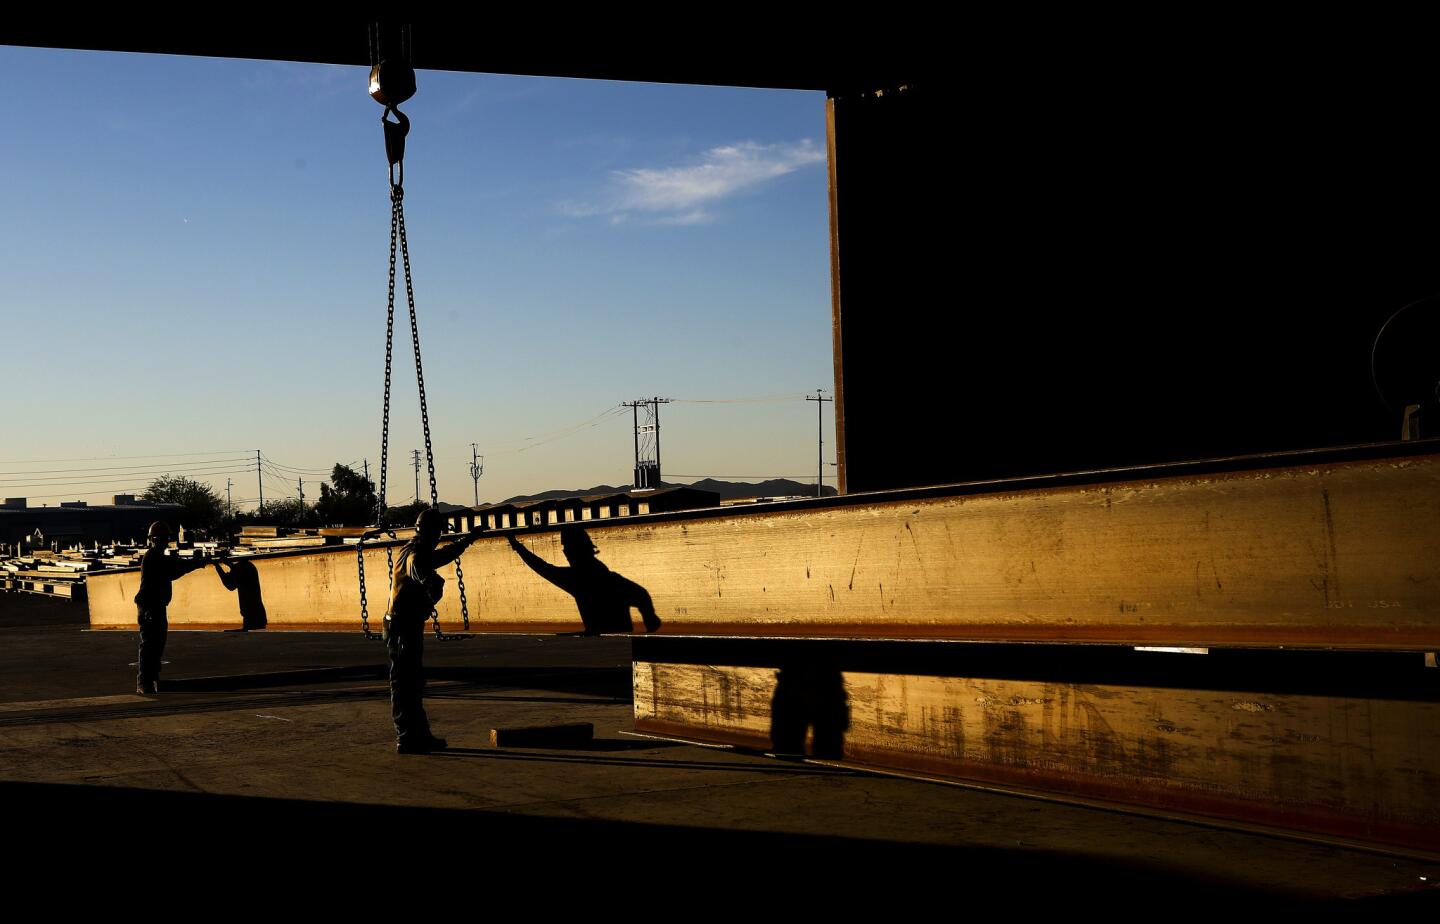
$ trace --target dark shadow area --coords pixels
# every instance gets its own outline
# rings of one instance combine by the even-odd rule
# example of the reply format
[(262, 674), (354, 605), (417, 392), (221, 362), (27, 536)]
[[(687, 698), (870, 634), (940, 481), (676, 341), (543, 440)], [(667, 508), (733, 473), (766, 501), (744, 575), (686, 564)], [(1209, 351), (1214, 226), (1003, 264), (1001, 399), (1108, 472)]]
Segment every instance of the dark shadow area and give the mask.
[(0, 627), (46, 626), (55, 625), (86, 625), (89, 621), (88, 607), (85, 601), (20, 592), (0, 591)]
[(621, 704), (630, 702), (629, 698), (622, 699), (610, 697), (527, 696), (519, 695), (499, 695), (462, 689), (444, 689), (436, 690), (427, 688), (426, 700), (450, 699), (477, 702), (493, 702), (571, 705)]
[[(631, 694), (630, 668), (496, 668), (475, 666), (436, 667), (427, 671), (427, 681), (530, 690), (543, 690), (561, 693), (584, 693), (596, 698), (629, 701)], [(167, 680), (161, 693), (203, 693), (319, 685), (363, 681), (385, 681), (388, 675), (384, 664), (340, 667), (309, 667), (290, 670)], [(554, 702), (552, 698), (532, 698), (538, 701)], [(446, 691), (442, 690), (429, 695), (444, 695)], [(591, 703), (594, 699), (576, 700)]]
[(552, 749), (528, 748), (519, 749), (450, 747), (433, 755), (438, 758), (457, 759), (479, 759), (520, 762), (582, 764), (580, 765), (658, 768), (702, 771), (725, 771), (757, 776), (786, 777), (855, 776), (865, 771), (815, 765), (770, 761), (759, 762), (747, 761), (740, 762), (652, 759), (618, 756), (585, 755), (586, 747), (573, 746), (563, 749), (571, 753), (560, 753), (558, 748), (554, 753), (544, 753)]
[[(8, 825), (8, 839), (25, 849), (12, 852), (10, 875), (63, 875), (90, 888), (107, 875), (132, 879), (131, 866), (108, 855), (91, 856), (80, 869), (55, 862), (76, 849), (77, 828), (65, 819), (82, 819), (84, 831), (125, 832), (140, 819), (166, 843), (167, 899), (183, 898), (188, 885), (213, 905), (219, 870), (253, 867), (262, 848), (267, 876), (323, 881), (329, 906), (385, 901), (390, 890), (376, 890), (355, 865), (367, 849), (401, 835), (431, 857), (464, 857), (483, 866), (487, 879), (507, 887), (541, 885), (549, 896), (559, 883), (553, 851), (561, 844), (569, 857), (651, 857), (642, 880), (623, 901), (683, 900), (689, 905), (731, 882), (738, 907), (840, 909), (868, 895), (895, 900), (903, 891), (951, 899), (957, 885), (972, 885), (993, 909), (1029, 912), (1051, 904), (1070, 909), (1097, 901), (1129, 910), (1148, 898), (1169, 907), (1179, 898), (1187, 909), (1208, 904), (1305, 903), (1302, 897), (1219, 881), (1150, 862), (1126, 861), (1041, 849), (940, 846), (854, 838), (529, 815), (496, 811), (393, 807), (52, 784), (0, 783), (0, 801), (19, 809)], [(616, 889), (615, 869), (607, 864), (571, 864), (564, 870), (564, 888), (591, 881)], [(311, 832), (329, 846), (298, 854), (275, 843), (281, 832)], [(1381, 897), (1384, 907), (1422, 907), (1437, 894), (1431, 891)], [(823, 885), (824, 875), (855, 877), (843, 887)], [(450, 892), (440, 876), (437, 902)], [(474, 902), (474, 892), (465, 888), (463, 900)]]
[(640, 612), (646, 632), (656, 632), (662, 623), (655, 611), (649, 593), (640, 585), (612, 571), (598, 559), (598, 550), (584, 529), (575, 525), (567, 525), (560, 530), (562, 548), (570, 567), (551, 565), (520, 544), (513, 534), (508, 537), (512, 548), (533, 571), (574, 598), (587, 636), (608, 633), (630, 633), (634, 629), (630, 614), (632, 607)]
[(651, 739), (594, 739), (577, 750), (592, 752), (635, 752), (659, 750), (688, 746), (680, 742)]
[[(1324, 45), (1280, 41), (1262, 28), (1243, 39), (1192, 34), (1143, 49), (1095, 33), (1080, 41), (1018, 29), (1024, 51), (1001, 42), (976, 60), (994, 80), (965, 116), (977, 139), (960, 160), (929, 140), (952, 108), (960, 78), (834, 98), (839, 313), (836, 363), (848, 488), (854, 491), (1397, 439), (1402, 419), (1381, 405), (1370, 378), (1370, 346), (1390, 313), (1437, 290), (1430, 263), (1438, 231), (1428, 217), (1440, 191), (1425, 179), (1436, 129), (1414, 115), (1423, 108), (1422, 54), (1336, 36), (1347, 50), (1344, 68), (1326, 67)], [(962, 396), (969, 450), (923, 458), (894, 451), (891, 434), (925, 429), (931, 410), (904, 397), (937, 389)], [(966, 211), (945, 234), (895, 235), (894, 228), (926, 228), (945, 179)], [(928, 292), (952, 291), (957, 310), (925, 312)], [(1227, 48), (1224, 72), (1202, 67), (1214, 40)]]
[[(797, 658), (786, 661), (778, 670), (771, 708), (771, 739), (773, 751), (785, 755), (800, 755), (808, 753), (815, 758), (836, 759), (843, 757), (844, 736), (850, 723), (848, 699), (840, 669), (830, 663)], [(813, 738), (808, 749), (806, 745), (807, 732), (813, 730)]]
[(356, 681), (384, 680), (387, 675), (383, 664), (330, 668), (322, 667), (211, 677), (167, 679), (162, 689), (162, 693), (198, 693), (261, 689), (279, 687), (308, 686)]
[(163, 693), (124, 703), (0, 712), (0, 727), (106, 721), (130, 718), (156, 718), (166, 716), (215, 712), (227, 712), (252, 708), (271, 708), (380, 699), (388, 695), (384, 689), (377, 688), (368, 690), (292, 691), (255, 692), (248, 695), (229, 694), (215, 699), (199, 695), (168, 695)]
[(599, 667), (551, 668), (538, 665), (531, 667), (492, 667), (470, 666), (433, 667), (427, 669), (427, 680), (431, 682), (445, 681), (524, 690), (542, 690), (560, 693), (584, 694), (617, 700), (630, 701), (632, 694), (632, 668), (627, 664), (614, 667)]
[(1209, 655), (1137, 650), (1129, 646), (1085, 645), (784, 639), (716, 639), (663, 637), (634, 637), (631, 647), (636, 660), (645, 662), (782, 668), (790, 664), (832, 666), (836, 671), (1171, 688), (1432, 701), (1440, 699), (1440, 670), (1426, 668), (1422, 652), (1362, 652), (1286, 649), (1211, 649)]
[(215, 561), (215, 570), (226, 590), (236, 593), (244, 631), (263, 629), (267, 626), (267, 615), (263, 600), (258, 571), (254, 563), (242, 558)]

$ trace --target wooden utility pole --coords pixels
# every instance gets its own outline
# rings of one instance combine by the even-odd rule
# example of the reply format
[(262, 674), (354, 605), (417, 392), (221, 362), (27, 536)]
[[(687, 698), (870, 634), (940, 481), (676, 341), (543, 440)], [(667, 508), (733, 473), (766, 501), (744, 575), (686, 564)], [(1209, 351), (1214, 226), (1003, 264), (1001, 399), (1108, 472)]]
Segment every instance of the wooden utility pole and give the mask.
[(478, 495), (478, 479), (483, 473), (483, 457), (478, 456), (478, 445), (472, 442), (472, 462), (470, 466), (470, 472), (474, 486), (474, 502), (475, 506), (479, 506)]
[(833, 402), (834, 398), (826, 398), (822, 396), (823, 390), (817, 387), (817, 395), (813, 397), (806, 397), (806, 401), (813, 401), (817, 403), (817, 497), (823, 496), (823, 402)]

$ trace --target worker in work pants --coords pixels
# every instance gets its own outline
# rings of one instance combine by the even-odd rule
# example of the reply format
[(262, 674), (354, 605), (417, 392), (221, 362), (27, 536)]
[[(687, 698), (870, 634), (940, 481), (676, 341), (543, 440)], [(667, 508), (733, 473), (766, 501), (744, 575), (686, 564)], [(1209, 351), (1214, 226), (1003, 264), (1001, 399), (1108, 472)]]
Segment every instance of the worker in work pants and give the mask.
[(423, 746), (434, 740), (423, 704), (424, 679), (423, 654), (426, 620), (401, 616), (392, 618), (387, 628), (386, 641), (389, 653), (389, 674), (393, 719), (399, 747), (408, 750), (411, 745)]
[(172, 599), (172, 583), (182, 576), (206, 565), (205, 559), (197, 557), (187, 562), (166, 555), (170, 532), (167, 524), (159, 521), (151, 524), (148, 533), (148, 547), (140, 561), (140, 586), (134, 598), (140, 637), (138, 652), (137, 694), (153, 694), (158, 692), (158, 680), (168, 633), (167, 609)]
[(139, 629), (137, 692), (152, 692), (156, 690), (168, 634), (167, 608), (163, 606), (149, 606), (137, 603), (137, 618)]

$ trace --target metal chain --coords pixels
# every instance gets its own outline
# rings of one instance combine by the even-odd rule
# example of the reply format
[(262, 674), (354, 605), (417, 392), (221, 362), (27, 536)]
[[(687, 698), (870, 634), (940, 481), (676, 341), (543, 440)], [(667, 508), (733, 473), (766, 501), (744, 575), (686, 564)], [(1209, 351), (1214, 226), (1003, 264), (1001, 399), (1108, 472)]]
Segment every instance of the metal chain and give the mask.
[(463, 630), (468, 632), (470, 627), (470, 617), (467, 599), (465, 593), (463, 572), (460, 560), (458, 558), (455, 563), (455, 570), (457, 582), (457, 591), (459, 595), (462, 613), (463, 623)]
[(362, 634), (367, 638), (374, 638), (369, 626), (369, 619), (366, 580), (363, 555), (363, 545), (364, 541), (363, 536), (357, 543), (357, 566), (359, 582), (359, 587), (362, 627)]
[(418, 323), (413, 290), (413, 285), (403, 209), (403, 188), (395, 186), (393, 191), (401, 254), (403, 265), (412, 341), (427, 462), (431, 507), (438, 506), (438, 494), (434, 465), (428, 409), (418, 329)]
[[(388, 279), (384, 389), (382, 409), (382, 440), (375, 520), (376, 528), (383, 527), (386, 507), (386, 488), (388, 468), (388, 442), (393, 371), (394, 305), (396, 274), (396, 252), (400, 222), (400, 200), (399, 187), (392, 187), (392, 212)], [(362, 634), (367, 638), (378, 637), (369, 629), (368, 598), (363, 556), (364, 542), (363, 536), (357, 544), (357, 563), (361, 608)], [(391, 592), (387, 597), (387, 616), (389, 599), (393, 594), (393, 547), (387, 546), (387, 568)], [(408, 258), (407, 254), (407, 289), (409, 289)]]
[[(398, 235), (400, 204), (392, 189), (392, 213), (388, 275), (384, 397), (382, 421), (382, 446), (377, 495), (376, 523), (378, 528), (384, 525), (384, 518), (387, 507), (388, 445), (393, 368), (394, 304), (396, 273), (396, 250)], [(386, 545), (388, 582), (386, 616), (390, 615), (390, 603), (393, 599), (394, 575), (393, 546)]]
[[(431, 509), (438, 509), (438, 493), (426, 392), (411, 269), (403, 207), (403, 188), (398, 184), (392, 184), (392, 201), (394, 205), (393, 228), (398, 229), (399, 245), (403, 268), (421, 415), (427, 465)], [(457, 592), (460, 598), (464, 628), (469, 630), (469, 614), (462, 569), (458, 558), (456, 562)], [(434, 632), (438, 638), (446, 638), (439, 625), (438, 609), (431, 608)], [(394, 252), (392, 248), (392, 277), (393, 281)]]

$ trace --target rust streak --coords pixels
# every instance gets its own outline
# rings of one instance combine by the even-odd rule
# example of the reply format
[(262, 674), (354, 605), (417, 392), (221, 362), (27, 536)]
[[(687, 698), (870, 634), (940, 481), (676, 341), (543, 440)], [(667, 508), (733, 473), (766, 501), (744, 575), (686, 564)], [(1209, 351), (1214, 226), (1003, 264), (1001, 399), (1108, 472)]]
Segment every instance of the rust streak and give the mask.
[(1338, 557), (1334, 521), (1328, 488), (1322, 488), (1322, 496), (1327, 536), (1327, 548), (1328, 554), (1327, 571), (1328, 575), (1327, 586), (1333, 584), (1336, 599), (1340, 599), (1341, 593), (1340, 584), (1338, 576)]

